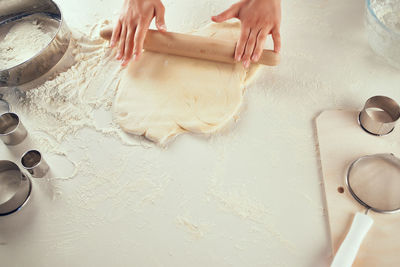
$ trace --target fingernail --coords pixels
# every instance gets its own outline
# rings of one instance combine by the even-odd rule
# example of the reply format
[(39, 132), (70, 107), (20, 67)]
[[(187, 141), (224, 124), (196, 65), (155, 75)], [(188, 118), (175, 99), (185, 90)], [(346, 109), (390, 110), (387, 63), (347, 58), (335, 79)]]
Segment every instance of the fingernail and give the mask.
[(237, 55), (239, 56), (236, 56), (236, 60), (238, 63), (241, 59), (241, 55)]
[(245, 60), (243, 64), (245, 68), (248, 68), (250, 64), (250, 62), (251, 61), (247, 60), (246, 61)]
[(165, 31), (167, 30), (167, 28), (165, 24), (162, 24), (162, 26), (161, 24), (159, 28)]
[(120, 58), (120, 53), (118, 52), (116, 56), (116, 59), (119, 60)]
[(122, 63), (122, 67), (123, 65), (124, 67), (128, 65), (130, 61), (129, 59), (127, 60), (128, 59), (124, 59)]

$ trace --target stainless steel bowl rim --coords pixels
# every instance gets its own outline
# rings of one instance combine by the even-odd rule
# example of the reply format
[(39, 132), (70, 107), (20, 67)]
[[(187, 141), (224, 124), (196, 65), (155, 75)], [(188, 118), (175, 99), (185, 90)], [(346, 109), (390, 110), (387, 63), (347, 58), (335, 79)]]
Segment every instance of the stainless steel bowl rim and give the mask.
[[(50, 46), (56, 37), (62, 26), (63, 20), (63, 15), (61, 10), (57, 4), (57, 3), (52, 0), (51, 1), (57, 8), (60, 13), (60, 21), (58, 25), (58, 27), (48, 44), (35, 54), (28, 59), (10, 68), (4, 69), (0, 69), (0, 72), (7, 71), (18, 67), (26, 63), (27, 62), (31, 61), (31, 60), (39, 55)], [(33, 14), (29, 14), (29, 15), (33, 15), (34, 13)]]

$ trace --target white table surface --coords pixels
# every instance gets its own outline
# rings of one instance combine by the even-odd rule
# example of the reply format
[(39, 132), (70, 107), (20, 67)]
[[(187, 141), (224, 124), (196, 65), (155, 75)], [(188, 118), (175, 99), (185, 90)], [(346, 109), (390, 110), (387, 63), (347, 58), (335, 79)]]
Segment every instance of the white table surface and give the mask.
[[(386, 95), (400, 101), (400, 71), (389, 66), (369, 49), (364, 30), (364, 0), (310, 0), (306, 1), (283, 1), (282, 43), (282, 64), (275, 68), (266, 68), (248, 88), (240, 118), (230, 129), (212, 138), (206, 138), (186, 134), (179, 137), (166, 149), (123, 146), (120, 141), (85, 128), (68, 142), (70, 153), (78, 157), (88, 156), (92, 170), (67, 181), (34, 180), (32, 199), (20, 212), (0, 219), (0, 265), (5, 267), (22, 266), (279, 266), (329, 266), (331, 251), (322, 179), (320, 174), (314, 126), (314, 119), (322, 110), (341, 108), (359, 109), (368, 97), (379, 94)], [(210, 16), (230, 5), (231, 1), (191, 0), (165, 0), (167, 25), (171, 31), (186, 31), (208, 24)], [(121, 1), (101, 0), (58, 0), (69, 26), (83, 29), (105, 18), (115, 17), (121, 6)], [(21, 152), (17, 149), (12, 150), (0, 143), (1, 158), (16, 160)], [(61, 160), (51, 166), (54, 173), (61, 172), (65, 167)], [(89, 148), (84, 151), (78, 148), (83, 144)]]

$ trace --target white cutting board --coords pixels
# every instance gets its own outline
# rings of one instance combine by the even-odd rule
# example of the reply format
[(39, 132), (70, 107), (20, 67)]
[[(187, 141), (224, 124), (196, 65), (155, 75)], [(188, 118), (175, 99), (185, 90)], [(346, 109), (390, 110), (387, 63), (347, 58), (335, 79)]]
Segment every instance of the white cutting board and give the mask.
[[(359, 111), (337, 110), (323, 111), (316, 119), (316, 124), (323, 177), (325, 188), (333, 252), (335, 253), (346, 235), (351, 224), (354, 214), (358, 211), (362, 212), (366, 210), (352, 198), (345, 185), (345, 174), (350, 163), (357, 158), (364, 155), (379, 153), (394, 153), (398, 158), (400, 154), (400, 125), (389, 135), (378, 137), (367, 133), (358, 125), (358, 117)], [(378, 214), (370, 211), (369, 215), (374, 219), (374, 223), (361, 246), (353, 266), (366, 267), (400, 266), (400, 214)], [(338, 187), (344, 188), (344, 192), (340, 194)]]

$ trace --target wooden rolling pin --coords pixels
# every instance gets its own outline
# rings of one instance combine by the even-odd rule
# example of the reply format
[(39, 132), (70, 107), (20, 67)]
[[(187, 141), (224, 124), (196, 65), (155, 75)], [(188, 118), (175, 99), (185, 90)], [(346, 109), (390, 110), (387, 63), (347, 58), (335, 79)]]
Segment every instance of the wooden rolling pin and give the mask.
[[(150, 51), (168, 54), (208, 60), (229, 63), (235, 63), (234, 56), (235, 46), (236, 48), (236, 42), (232, 42), (199, 36), (169, 32), (162, 33), (156, 30), (149, 29), (144, 42), (144, 49)], [(271, 50), (263, 50), (262, 54), (258, 62), (260, 64), (274, 66), (279, 64), (279, 54)], [(100, 31), (100, 36), (107, 40), (111, 40), (112, 28), (105, 28)]]

